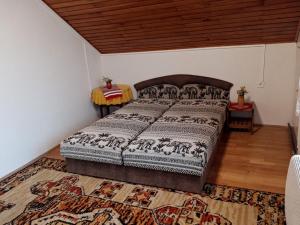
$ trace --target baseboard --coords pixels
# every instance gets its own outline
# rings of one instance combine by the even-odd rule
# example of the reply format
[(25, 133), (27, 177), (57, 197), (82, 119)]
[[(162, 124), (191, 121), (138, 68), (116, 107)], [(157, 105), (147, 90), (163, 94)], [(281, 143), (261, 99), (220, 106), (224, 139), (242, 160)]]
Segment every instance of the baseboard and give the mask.
[(293, 155), (297, 154), (298, 150), (297, 145), (297, 138), (294, 130), (292, 125), (289, 123), (288, 122), (288, 126), (291, 139), (293, 149), (292, 152)]
[(32, 164), (38, 160), (44, 157), (45, 157), (46, 154), (50, 151), (51, 151), (56, 148), (60, 146), (58, 145), (56, 145), (56, 146), (48, 150), (44, 153), (36, 157), (35, 158), (24, 165), (14, 170), (8, 174), (1, 178), (0, 177), (0, 182), (5, 179), (16, 173), (17, 173), (22, 170), (28, 166)]

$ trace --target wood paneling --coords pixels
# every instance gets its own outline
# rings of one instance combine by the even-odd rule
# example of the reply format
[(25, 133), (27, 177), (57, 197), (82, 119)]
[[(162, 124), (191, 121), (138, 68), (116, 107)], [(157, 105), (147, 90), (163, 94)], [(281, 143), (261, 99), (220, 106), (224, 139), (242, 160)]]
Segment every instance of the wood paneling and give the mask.
[(102, 53), (109, 53), (176, 49), (200, 47), (252, 44), (294, 42), (298, 34), (298, 26), (300, 19), (300, 0), (220, 0), (216, 1), (210, 0), (43, 0), (50, 7)]
[[(262, 127), (256, 127), (253, 136), (248, 132), (235, 132), (225, 133), (218, 150), (212, 170), (209, 173), (208, 182), (217, 184), (233, 186), (258, 190), (274, 192), (280, 193), (284, 193), (287, 173), (292, 147), (287, 127), (264, 126)], [(64, 159), (60, 154), (58, 147), (44, 155), (47, 157), (59, 159)]]

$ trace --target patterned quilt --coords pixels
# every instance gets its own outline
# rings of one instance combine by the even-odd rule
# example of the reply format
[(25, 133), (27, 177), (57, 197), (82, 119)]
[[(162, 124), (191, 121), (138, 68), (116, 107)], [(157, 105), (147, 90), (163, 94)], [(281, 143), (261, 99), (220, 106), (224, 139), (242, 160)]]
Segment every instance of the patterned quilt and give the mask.
[(141, 134), (133, 140), (129, 146), (123, 152), (124, 165), (181, 173), (201, 176), (204, 170), (224, 124), (226, 108), (228, 100), (212, 100), (202, 99), (200, 100), (181, 100), (176, 103), (167, 111), (154, 123), (150, 126)]
[(116, 164), (122, 164), (122, 157), (121, 152), (129, 143), (132, 140), (158, 118), (175, 102), (172, 100), (142, 99), (144, 100), (136, 100), (102, 119), (99, 120), (90, 126), (77, 132), (65, 140), (61, 144), (61, 153), (64, 157), (78, 159), (93, 161)]

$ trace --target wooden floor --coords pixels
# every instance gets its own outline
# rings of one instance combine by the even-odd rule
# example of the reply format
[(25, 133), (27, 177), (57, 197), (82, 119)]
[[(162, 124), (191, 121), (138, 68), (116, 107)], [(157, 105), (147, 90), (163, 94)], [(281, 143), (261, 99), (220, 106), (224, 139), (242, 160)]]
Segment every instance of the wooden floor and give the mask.
[[(292, 148), (287, 127), (263, 126), (256, 129), (255, 133), (252, 135), (247, 132), (236, 132), (238, 131), (225, 132), (222, 142), (218, 150), (213, 169), (207, 181), (212, 183), (240, 187), (279, 193), (284, 193), (285, 187), (285, 183), (289, 160), (291, 156), (291, 148)], [(59, 148), (54, 149), (45, 155), (48, 157), (62, 159), (62, 157), (59, 152)]]

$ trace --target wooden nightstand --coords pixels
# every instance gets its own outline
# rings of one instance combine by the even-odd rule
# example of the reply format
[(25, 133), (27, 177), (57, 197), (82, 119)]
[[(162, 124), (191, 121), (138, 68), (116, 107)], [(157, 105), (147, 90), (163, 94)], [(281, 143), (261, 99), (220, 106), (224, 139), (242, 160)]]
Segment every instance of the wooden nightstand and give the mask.
[(228, 128), (233, 129), (246, 129), (250, 132), (253, 133), (253, 128), (254, 110), (254, 104), (253, 102), (249, 103), (245, 103), (243, 106), (239, 106), (238, 103), (234, 103), (232, 102), (228, 105), (227, 110), (227, 124)]

